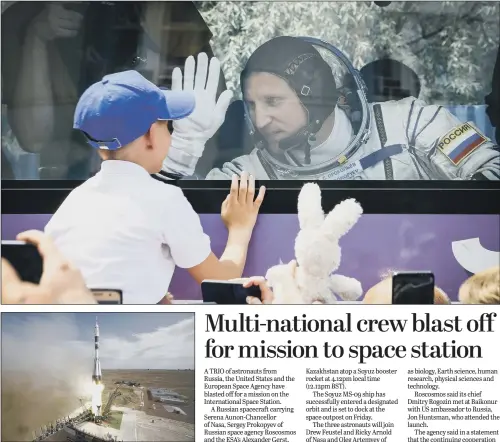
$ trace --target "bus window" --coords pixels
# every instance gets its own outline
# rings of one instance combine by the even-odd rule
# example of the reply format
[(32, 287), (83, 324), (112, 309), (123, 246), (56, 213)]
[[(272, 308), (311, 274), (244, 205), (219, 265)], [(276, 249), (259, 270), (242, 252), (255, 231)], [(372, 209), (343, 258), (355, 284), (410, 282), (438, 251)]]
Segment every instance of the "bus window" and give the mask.
[[(105, 74), (134, 68), (159, 85), (170, 86), (172, 70), (190, 56), (204, 51), (221, 59), (222, 69), (219, 92), (227, 87), (236, 93), (223, 122), (192, 171), (193, 177), (225, 180), (244, 169), (262, 180), (498, 180), (500, 176), (500, 154), (495, 137), (495, 103), (492, 91), (494, 62), (498, 51), (500, 4), (495, 2), (384, 2), (383, 9), (374, 2), (161, 2), (2, 2), (2, 121), (6, 121), (6, 130), (2, 130), (2, 158), (10, 163), (2, 170), (18, 179), (86, 179), (99, 169), (100, 159), (72, 127), (73, 112), (80, 93)], [(56, 26), (62, 16), (69, 17), (69, 29)]]
[[(203, 51), (213, 56), (210, 46), (211, 32), (192, 2), (152, 2), (122, 1), (54, 2), (43, 1), (39, 2), (2, 2), (2, 178), (29, 179), (87, 179), (100, 168), (100, 160), (96, 153), (72, 127), (74, 110), (79, 97), (86, 88), (107, 74), (134, 68), (160, 86), (170, 86), (172, 69), (176, 66), (182, 66), (189, 55)], [(225, 88), (225, 81), (221, 77), (221, 88)]]

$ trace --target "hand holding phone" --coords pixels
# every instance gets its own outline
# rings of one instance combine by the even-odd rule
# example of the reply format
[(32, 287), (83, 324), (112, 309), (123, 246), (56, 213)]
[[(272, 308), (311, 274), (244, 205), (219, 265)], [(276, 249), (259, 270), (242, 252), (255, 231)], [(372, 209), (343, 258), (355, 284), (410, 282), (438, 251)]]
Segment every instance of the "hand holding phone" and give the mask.
[(435, 279), (433, 273), (429, 271), (417, 271), (413, 272), (398, 272), (393, 275), (392, 282), (392, 304), (434, 304), (434, 297)]
[(86, 286), (85, 281), (80, 271), (60, 253), (52, 239), (41, 231), (31, 230), (18, 234), (18, 241), (2, 241), (2, 303), (15, 304), (92, 304), (96, 302)]
[(43, 271), (43, 260), (36, 245), (21, 241), (15, 241), (1, 240), (2, 251), (1, 253), (3, 258), (7, 259), (19, 276), (22, 281), (38, 284), (40, 281)]
[(246, 304), (249, 296), (261, 299), (261, 292), (259, 286), (253, 286), (245, 288), (242, 283), (231, 282), (229, 281), (207, 280), (202, 282), (201, 286), (203, 301), (212, 303), (229, 305), (230, 304)]

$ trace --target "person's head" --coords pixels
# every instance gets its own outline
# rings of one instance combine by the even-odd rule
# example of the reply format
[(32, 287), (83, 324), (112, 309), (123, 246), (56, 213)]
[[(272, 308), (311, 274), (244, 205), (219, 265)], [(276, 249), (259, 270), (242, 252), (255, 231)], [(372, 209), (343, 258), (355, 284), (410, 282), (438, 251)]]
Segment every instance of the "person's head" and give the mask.
[(461, 286), (459, 290), (459, 301), (464, 304), (500, 304), (500, 265), (478, 273), (467, 279)]
[(360, 73), (367, 87), (367, 97), (369, 102), (383, 102), (393, 100), (398, 100), (410, 97), (418, 98), (420, 94), (421, 84), (417, 74), (411, 68), (400, 62), (392, 59), (384, 58), (366, 64), (360, 71)]
[(313, 45), (299, 38), (282, 36), (272, 39), (256, 49), (247, 62), (240, 79), (243, 97), (253, 124), (268, 144), (276, 144), (294, 136), (311, 124), (311, 132), (316, 133), (335, 108), (338, 98), (335, 80), (331, 68)]
[(178, 92), (163, 90), (149, 81), (136, 71), (131, 70), (105, 76), (101, 81), (92, 85), (83, 93), (76, 107), (74, 119), (74, 128), (83, 132), (89, 144), (98, 150), (103, 160), (118, 160), (129, 161), (139, 164), (152, 174), (160, 171), (169, 150), (171, 139), (167, 121), (185, 118), (195, 109), (195, 96), (188, 92)]
[[(367, 291), (363, 299), (363, 303), (368, 304), (392, 304), (392, 275), (382, 280)], [(443, 305), (452, 304), (449, 298), (445, 292), (437, 286), (435, 286), (434, 291), (434, 304), (439, 305)]]

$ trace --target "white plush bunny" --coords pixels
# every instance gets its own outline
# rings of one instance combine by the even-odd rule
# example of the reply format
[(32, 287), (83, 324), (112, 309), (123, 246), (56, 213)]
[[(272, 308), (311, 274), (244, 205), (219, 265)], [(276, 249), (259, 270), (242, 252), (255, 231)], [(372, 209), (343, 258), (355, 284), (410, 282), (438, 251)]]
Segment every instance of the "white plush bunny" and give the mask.
[(266, 275), (269, 285), (273, 288), (275, 304), (301, 304), (320, 303), (331, 304), (336, 302), (336, 295), (345, 300), (357, 300), (362, 294), (361, 284), (358, 280), (341, 275), (331, 273), (338, 269), (341, 261), (341, 249), (339, 245), (339, 239), (347, 233), (359, 219), (363, 211), (361, 206), (353, 199), (343, 201), (337, 205), (325, 216), (321, 204), (321, 190), (317, 184), (309, 183), (303, 186), (298, 199), (298, 214), (300, 229), (295, 241), (295, 252), (296, 260), (286, 264), (280, 264), (269, 269)]

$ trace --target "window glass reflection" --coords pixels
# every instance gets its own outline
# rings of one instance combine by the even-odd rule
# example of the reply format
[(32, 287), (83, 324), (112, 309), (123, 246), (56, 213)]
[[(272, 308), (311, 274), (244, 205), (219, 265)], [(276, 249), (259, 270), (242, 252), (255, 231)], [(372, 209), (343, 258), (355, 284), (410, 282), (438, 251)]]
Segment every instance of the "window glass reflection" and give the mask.
[[(79, 97), (86, 88), (107, 74), (134, 68), (159, 85), (169, 86), (173, 68), (177, 65), (182, 66), (186, 57), (193, 53), (204, 51), (212, 55), (209, 43), (211, 33), (192, 2), (93, 2), (2, 2), (2, 123), (2, 153), (4, 178), (14, 175), (16, 179), (86, 179), (99, 169), (100, 161), (96, 153), (72, 127), (73, 113)], [(27, 153), (30, 160), (22, 161)]]

